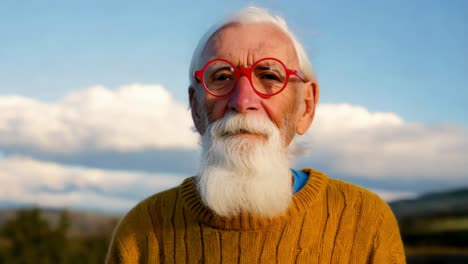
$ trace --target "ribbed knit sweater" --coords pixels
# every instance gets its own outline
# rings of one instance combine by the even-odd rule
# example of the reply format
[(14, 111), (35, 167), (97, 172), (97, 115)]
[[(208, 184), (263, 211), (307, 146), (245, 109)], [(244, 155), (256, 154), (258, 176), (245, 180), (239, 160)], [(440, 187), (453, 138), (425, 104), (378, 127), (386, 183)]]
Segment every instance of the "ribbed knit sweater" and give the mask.
[(374, 194), (362, 188), (337, 180), (329, 178), (324, 174), (312, 169), (304, 169), (309, 175), (309, 179), (305, 186), (294, 195), (287, 214), (270, 219), (244, 214), (229, 219), (220, 217), (203, 205), (196, 188), (194, 178), (188, 178), (178, 187), (151, 196), (134, 207), (121, 221), (115, 231), (107, 256), (106, 263), (292, 263), (405, 263), (405, 257), (397, 223), (388, 205)]

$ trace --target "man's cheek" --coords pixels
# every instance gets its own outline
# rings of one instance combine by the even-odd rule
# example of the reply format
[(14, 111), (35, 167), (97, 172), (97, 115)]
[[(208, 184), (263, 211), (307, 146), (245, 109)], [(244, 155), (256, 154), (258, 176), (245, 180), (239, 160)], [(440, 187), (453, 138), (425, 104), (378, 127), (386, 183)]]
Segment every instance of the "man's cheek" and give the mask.
[(206, 110), (207, 108), (207, 113), (209, 122), (212, 123), (223, 118), (224, 117), (226, 113), (226, 109), (223, 104), (213, 102), (209, 104), (207, 104)]

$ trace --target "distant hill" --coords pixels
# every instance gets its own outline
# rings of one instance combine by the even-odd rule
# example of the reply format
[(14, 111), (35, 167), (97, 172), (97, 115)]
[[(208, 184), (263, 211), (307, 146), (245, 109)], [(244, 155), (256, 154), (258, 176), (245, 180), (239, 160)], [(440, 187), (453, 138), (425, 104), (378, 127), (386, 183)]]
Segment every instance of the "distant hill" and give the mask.
[[(421, 262), (413, 262), (416, 263), (467, 263), (468, 255), (468, 187), (442, 192), (425, 194), (413, 199), (396, 201), (389, 204), (398, 220), (400, 230), (405, 247), (406, 255), (421, 258)], [(448, 256), (460, 256), (462, 261), (448, 261)], [(431, 262), (436, 255), (443, 258), (445, 262)]]
[(410, 217), (441, 217), (448, 216), (457, 217), (468, 216), (468, 187), (458, 189), (444, 192), (426, 194), (414, 199), (396, 201), (389, 204), (397, 218), (400, 219)]
[[(120, 219), (120, 216), (106, 215), (97, 213), (80, 211), (66, 210), (69, 216), (71, 224), (69, 231), (69, 235), (74, 236), (82, 236), (84, 237), (105, 234), (111, 234), (113, 229)], [(64, 210), (41, 208), (41, 216), (52, 226), (57, 225), (61, 214)], [(0, 226), (2, 226), (9, 220), (15, 217), (17, 212), (24, 209), (27, 210), (27, 208), (16, 209), (8, 208), (6, 209), (0, 209)]]

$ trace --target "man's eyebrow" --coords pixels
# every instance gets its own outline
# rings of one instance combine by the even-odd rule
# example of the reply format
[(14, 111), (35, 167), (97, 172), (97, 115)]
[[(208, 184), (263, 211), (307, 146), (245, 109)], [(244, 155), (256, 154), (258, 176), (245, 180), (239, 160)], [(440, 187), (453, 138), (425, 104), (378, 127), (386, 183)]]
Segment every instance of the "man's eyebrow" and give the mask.
[(254, 68), (258, 68), (262, 70), (277, 70), (275, 71), (280, 72), (282, 71), (277, 69), (279, 68), (275, 65), (261, 65), (257, 66)]
[(231, 70), (232, 68), (231, 66), (225, 65), (221, 65), (223, 66), (214, 67), (212, 71), (209, 72), (211, 72), (223, 70)]

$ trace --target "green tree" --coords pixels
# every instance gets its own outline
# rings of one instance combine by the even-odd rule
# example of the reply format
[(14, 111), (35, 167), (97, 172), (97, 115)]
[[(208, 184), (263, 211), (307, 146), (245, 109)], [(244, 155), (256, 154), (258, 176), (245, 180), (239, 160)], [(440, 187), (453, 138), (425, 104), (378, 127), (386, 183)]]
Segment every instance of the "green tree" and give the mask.
[[(117, 220), (110, 222), (108, 227), (104, 227), (99, 232), (89, 233), (81, 233), (79, 224), (75, 226), (75, 232), (71, 232), (72, 224), (70, 216), (67, 211), (61, 211), (57, 221), (55, 222), (53, 217), (46, 221), (37, 207), (32, 209), (22, 210), (18, 211), (15, 218), (9, 220), (0, 230), (0, 263), (25, 264), (32, 263), (36, 264), (63, 263), (76, 264), (87, 263), (91, 264), (96, 263), (103, 263), (110, 239), (112, 229), (117, 224)], [(91, 221), (90, 225), (95, 224)]]
[(17, 211), (16, 218), (9, 220), (3, 228), (1, 234), (8, 242), (8, 248), (3, 257), (5, 262), (22, 264), (33, 263), (43, 264), (52, 263), (64, 263), (67, 253), (67, 249), (66, 245), (67, 239), (66, 234), (69, 221), (66, 212), (61, 215), (57, 229), (52, 229), (48, 222), (41, 217), (41, 211), (37, 208)]

